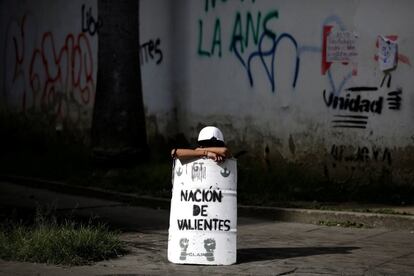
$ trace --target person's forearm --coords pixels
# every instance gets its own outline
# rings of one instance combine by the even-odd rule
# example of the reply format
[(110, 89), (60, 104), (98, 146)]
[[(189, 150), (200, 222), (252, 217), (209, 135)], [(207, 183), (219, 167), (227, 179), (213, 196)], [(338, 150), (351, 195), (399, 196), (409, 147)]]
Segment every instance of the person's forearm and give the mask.
[(207, 150), (208, 152), (212, 152), (216, 154), (220, 155), (227, 158), (232, 156), (231, 155), (231, 154), (227, 147), (207, 147), (205, 148), (198, 148), (195, 150)]
[(202, 150), (184, 149), (176, 149), (175, 153), (175, 157), (183, 159), (188, 158), (197, 158), (206, 157), (208, 153), (207, 150)]

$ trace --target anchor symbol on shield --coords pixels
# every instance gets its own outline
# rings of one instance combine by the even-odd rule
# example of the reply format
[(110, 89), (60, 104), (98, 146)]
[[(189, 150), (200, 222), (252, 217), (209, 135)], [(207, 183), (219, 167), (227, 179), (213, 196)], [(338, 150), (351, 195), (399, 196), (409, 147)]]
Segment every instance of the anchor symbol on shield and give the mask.
[(228, 177), (230, 175), (231, 171), (226, 168), (224, 168), (224, 169), (220, 171), (220, 174), (224, 177)]
[(177, 176), (181, 176), (183, 172), (182, 167), (179, 167), (177, 171), (176, 169)]

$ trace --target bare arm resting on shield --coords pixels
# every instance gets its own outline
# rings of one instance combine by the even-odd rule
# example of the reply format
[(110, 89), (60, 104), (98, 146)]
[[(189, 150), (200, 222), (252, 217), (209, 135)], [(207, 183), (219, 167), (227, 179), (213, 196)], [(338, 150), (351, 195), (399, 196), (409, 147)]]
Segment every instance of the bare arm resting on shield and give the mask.
[(231, 156), (230, 152), (229, 151), (226, 147), (205, 147), (207, 148), (185, 149), (173, 149), (171, 153), (172, 158), (184, 159), (201, 158), (205, 157), (213, 160), (216, 162), (222, 162), (227, 158)]
[(198, 147), (200, 148), (196, 148), (196, 150), (201, 150), (199, 151), (206, 150), (212, 152), (225, 158), (228, 158), (232, 156), (229, 149), (226, 147), (208, 147), (204, 148), (202, 147)]
[(223, 162), (226, 158), (231, 157), (230, 152), (226, 146), (223, 135), (220, 129), (216, 127), (212, 126), (206, 126), (199, 133), (197, 142), (199, 147), (195, 149), (173, 149), (170, 155), (174, 158), (183, 159), (208, 158), (213, 160), (218, 163)]

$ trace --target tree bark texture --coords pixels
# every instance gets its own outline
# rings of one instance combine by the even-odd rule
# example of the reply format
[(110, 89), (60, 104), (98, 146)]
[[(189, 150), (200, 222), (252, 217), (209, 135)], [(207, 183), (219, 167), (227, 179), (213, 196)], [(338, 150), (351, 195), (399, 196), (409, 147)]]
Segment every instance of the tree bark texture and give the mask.
[(94, 109), (92, 127), (92, 146), (95, 157), (107, 159), (116, 159), (135, 158), (138, 154), (147, 153), (147, 141), (145, 123), (145, 116), (142, 95), (142, 88), (139, 55), (139, 0), (98, 0), (98, 12), (103, 24), (99, 30), (98, 45), (98, 65), (96, 95)]

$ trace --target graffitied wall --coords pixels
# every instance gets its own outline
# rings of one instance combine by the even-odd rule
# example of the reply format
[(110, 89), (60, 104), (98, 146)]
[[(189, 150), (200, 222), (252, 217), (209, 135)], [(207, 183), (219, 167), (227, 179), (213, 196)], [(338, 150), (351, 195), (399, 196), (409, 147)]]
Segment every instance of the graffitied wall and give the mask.
[(189, 25), (187, 50), (180, 58), (186, 61), (188, 75), (185, 92), (182, 97), (186, 111), (184, 131), (194, 138), (201, 124), (218, 124), (238, 149), (247, 148), (251, 154), (259, 158), (274, 159), (273, 166), (277, 168), (276, 159), (308, 166), (334, 181), (354, 180), (386, 171), (395, 179), (410, 183), (407, 179), (414, 179), (411, 169), (414, 161), (413, 87), (414, 33), (411, 27), (409, 11), (414, 8), (414, 2), (402, 0), (396, 2), (367, 0), (359, 1), (313, 1), (295, 0), (291, 1), (241, 0), (227, 1), (202, 0), (186, 2), (188, 10), (181, 26)]
[(141, 44), (139, 50), (140, 54), (144, 107), (145, 105), (147, 131), (150, 141), (159, 138), (160, 136), (171, 137), (176, 133), (176, 118), (174, 111), (176, 103), (173, 92), (172, 71), (179, 69), (173, 68), (174, 46), (171, 42), (174, 35), (173, 28), (174, 16), (173, 12), (175, 8), (172, 1), (158, 0), (144, 0), (140, 2), (140, 38)]
[(34, 2), (8, 1), (2, 1), (1, 30), (1, 48), (2, 64), (1, 75), (2, 103), (17, 112), (38, 112), (46, 115), (53, 120), (58, 128), (65, 123), (81, 128), (87, 128), (90, 123), (95, 94), (97, 62), (96, 64), (97, 38), (102, 20), (97, 17), (96, 10), (96, 1), (38, 1)]
[[(97, 14), (97, 0), (73, 1), (55, 1), (44, 0), (35, 2), (21, 1), (0, 1), (1, 12), (0, 49), (2, 66), (0, 73), (1, 99), (2, 107), (24, 114), (35, 112), (45, 115), (60, 128), (65, 124), (87, 132), (91, 125), (92, 115), (96, 90), (97, 74), (97, 47), (100, 28), (106, 21)], [(171, 112), (174, 102), (171, 95), (169, 51), (170, 47), (169, 39), (171, 27), (168, 23), (170, 15), (168, 1), (141, 1), (140, 17), (142, 17), (140, 27), (141, 42), (137, 49), (140, 55), (142, 71), (145, 107), (150, 136), (154, 133), (166, 133), (171, 124)], [(159, 17), (158, 21), (153, 19)]]
[[(181, 132), (190, 140), (195, 138), (202, 125), (214, 124), (220, 127), (235, 151), (245, 149), (254, 160), (263, 160), (266, 167), (276, 170), (279, 162), (301, 164), (334, 181), (342, 182), (370, 176), (381, 177), (385, 172), (399, 183), (414, 183), (412, 167), (414, 160), (414, 77), (414, 33), (411, 22), (411, 12), (414, 8), (414, 2), (407, 0), (361, 0), (357, 1), (289, 0), (140, 0), (140, 45), (136, 47), (140, 54), (144, 102), (149, 136), (161, 135), (167, 139)], [(97, 59), (97, 42), (100, 27), (106, 21), (97, 14), (97, 1), (43, 1), (1, 1), (0, 51), (2, 64), (0, 82), (2, 104), (20, 111), (39, 111), (54, 117), (57, 124), (67, 121), (86, 129), (90, 124), (96, 85)]]

